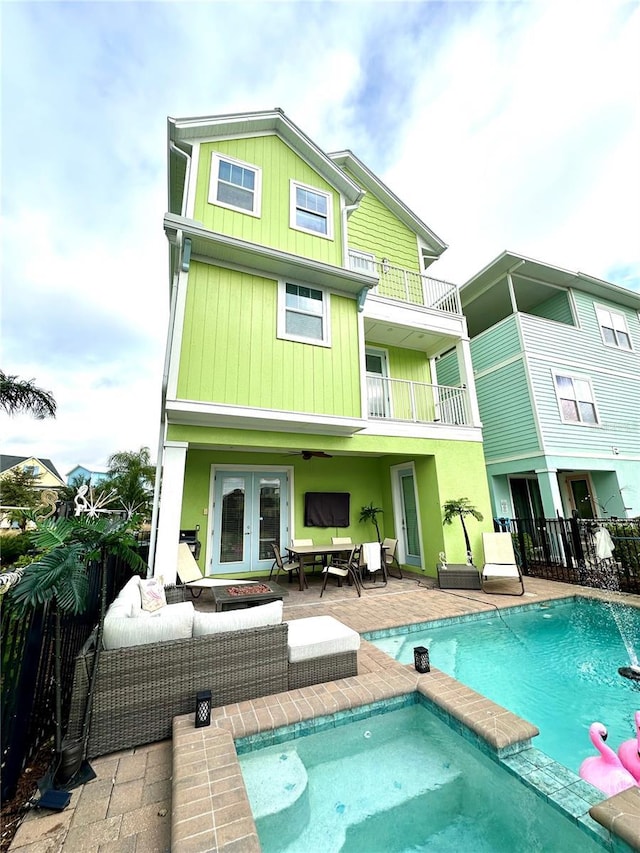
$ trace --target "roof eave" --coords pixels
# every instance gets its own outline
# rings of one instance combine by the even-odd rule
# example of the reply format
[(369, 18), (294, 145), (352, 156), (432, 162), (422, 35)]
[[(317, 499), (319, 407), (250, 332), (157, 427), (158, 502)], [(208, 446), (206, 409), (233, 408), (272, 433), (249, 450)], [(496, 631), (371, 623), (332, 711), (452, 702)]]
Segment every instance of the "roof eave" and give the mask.
[(165, 214), (164, 227), (170, 243), (175, 243), (179, 231), (184, 238), (190, 238), (192, 242), (191, 257), (195, 259), (200, 257), (210, 261), (241, 266), (278, 277), (296, 277), (309, 283), (331, 288), (354, 297), (364, 288), (371, 289), (378, 283), (378, 275), (371, 275), (324, 263), (246, 241), (206, 229), (202, 223), (171, 214)]
[(424, 239), (439, 257), (449, 246), (440, 238), (409, 208), (361, 161), (349, 150), (339, 151), (327, 155), (342, 168), (348, 168), (365, 188), (378, 198), (408, 227)]
[(609, 299), (636, 310), (640, 309), (640, 294), (627, 288), (580, 272), (575, 272), (507, 250), (505, 250), (460, 287), (460, 295), (463, 306), (474, 300), (511, 272), (517, 271), (520, 276), (527, 273), (526, 264), (531, 266), (531, 277), (561, 287), (577, 289), (604, 299)]
[(359, 203), (364, 194), (361, 188), (342, 171), (307, 135), (290, 120), (279, 107), (273, 110), (215, 116), (176, 118), (168, 118), (169, 143), (177, 144), (221, 137), (245, 136), (249, 134), (264, 133), (275, 133), (324, 177), (327, 182), (342, 194), (347, 204), (351, 205)]

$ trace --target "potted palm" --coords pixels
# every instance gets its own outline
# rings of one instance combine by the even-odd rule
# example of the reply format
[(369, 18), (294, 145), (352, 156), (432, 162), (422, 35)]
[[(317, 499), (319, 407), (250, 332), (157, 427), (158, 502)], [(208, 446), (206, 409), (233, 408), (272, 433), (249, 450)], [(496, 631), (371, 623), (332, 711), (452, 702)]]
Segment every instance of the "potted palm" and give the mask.
[[(78, 615), (85, 611), (89, 582), (88, 568), (91, 563), (98, 562), (101, 574), (100, 609), (96, 654), (99, 654), (106, 606), (107, 585), (106, 564), (108, 556), (116, 556), (136, 571), (146, 571), (146, 565), (134, 548), (136, 543), (131, 533), (131, 522), (115, 518), (89, 518), (81, 516), (77, 518), (47, 519), (40, 524), (33, 536), (34, 545), (41, 553), (34, 561), (25, 566), (18, 582), (10, 591), (10, 595), (19, 612), (24, 612), (27, 608), (47, 605), (52, 608), (54, 618), (55, 737), (55, 757), (52, 781), (58, 773), (58, 781), (67, 782), (79, 768), (82, 761), (87, 731), (81, 744), (64, 743), (62, 737), (61, 622), (63, 615)], [(85, 715), (85, 730), (91, 712), (88, 704)]]
[(377, 538), (379, 543), (381, 540), (380, 532), (377, 520), (377, 515), (383, 513), (382, 508), (377, 507), (371, 502), (368, 506), (362, 506), (359, 520), (361, 523), (368, 522), (372, 522), (376, 530)]
[(468, 562), (472, 564), (473, 561), (471, 547), (468, 532), (465, 523), (465, 517), (471, 516), (479, 521), (483, 521), (483, 516), (471, 502), (466, 498), (460, 498), (446, 501), (443, 506), (443, 524), (451, 524), (455, 518), (459, 518), (461, 522), (465, 541)]

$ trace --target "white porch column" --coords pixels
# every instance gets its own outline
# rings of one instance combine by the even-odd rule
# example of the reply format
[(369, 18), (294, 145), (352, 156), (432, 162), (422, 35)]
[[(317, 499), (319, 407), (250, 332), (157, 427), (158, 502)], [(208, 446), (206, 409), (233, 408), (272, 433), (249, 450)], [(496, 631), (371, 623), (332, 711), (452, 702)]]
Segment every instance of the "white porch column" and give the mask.
[(535, 472), (537, 476), (540, 490), (544, 515), (547, 518), (555, 518), (558, 512), (564, 517), (564, 511), (557, 476), (557, 469), (536, 469)]
[(480, 427), (481, 422), (476, 393), (475, 383), (470, 351), (469, 339), (461, 339), (456, 345), (456, 352), (461, 384), (466, 385), (470, 417), (472, 426)]
[(153, 571), (154, 576), (162, 575), (165, 585), (176, 584), (179, 537), (187, 447), (187, 442), (176, 442), (166, 441), (163, 451), (162, 479), (159, 504), (158, 528)]

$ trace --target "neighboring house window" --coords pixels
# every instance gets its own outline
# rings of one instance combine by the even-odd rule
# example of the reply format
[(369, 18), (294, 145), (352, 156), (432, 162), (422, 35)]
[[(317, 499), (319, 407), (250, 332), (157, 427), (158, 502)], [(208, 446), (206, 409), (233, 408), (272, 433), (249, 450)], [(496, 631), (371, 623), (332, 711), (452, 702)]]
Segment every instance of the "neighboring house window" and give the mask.
[(332, 199), (331, 194), (291, 181), (291, 194), (290, 227), (320, 236), (333, 239)]
[(214, 153), (212, 155), (211, 180), (208, 202), (224, 207), (244, 212), (256, 216), (260, 216), (261, 184), (261, 170), (255, 166)]
[(555, 385), (562, 418), (564, 422), (592, 425), (598, 424), (598, 419), (592, 387), (588, 379), (559, 374), (554, 374)]
[(607, 309), (596, 307), (596, 311), (601, 332), (602, 337), (605, 344), (628, 350), (632, 349), (630, 336), (629, 334), (625, 316), (623, 314)]
[(329, 346), (328, 295), (322, 290), (288, 282), (279, 282), (278, 337), (286, 339)]
[(40, 475), (40, 466), (36, 465), (23, 465), (23, 471), (30, 476), (35, 477)]

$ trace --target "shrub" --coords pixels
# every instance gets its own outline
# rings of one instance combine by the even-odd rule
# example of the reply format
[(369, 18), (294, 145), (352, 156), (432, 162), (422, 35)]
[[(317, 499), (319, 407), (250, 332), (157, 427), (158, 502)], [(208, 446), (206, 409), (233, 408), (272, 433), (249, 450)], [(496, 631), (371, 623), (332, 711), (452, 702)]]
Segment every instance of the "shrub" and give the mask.
[(0, 536), (0, 563), (4, 569), (13, 564), (22, 556), (26, 554), (33, 547), (32, 538), (29, 533), (20, 533), (16, 534), (10, 533)]

